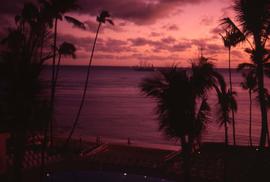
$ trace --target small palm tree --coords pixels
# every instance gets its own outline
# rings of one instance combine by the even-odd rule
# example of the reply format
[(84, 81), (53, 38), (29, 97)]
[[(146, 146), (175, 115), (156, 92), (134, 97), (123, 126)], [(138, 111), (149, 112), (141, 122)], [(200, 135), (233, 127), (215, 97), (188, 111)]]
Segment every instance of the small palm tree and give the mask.
[(72, 44), (67, 42), (63, 42), (60, 46), (58, 50), (58, 61), (56, 67), (55, 84), (57, 83), (58, 75), (60, 67), (61, 61), (62, 56), (71, 56), (74, 60), (76, 57), (75, 51), (76, 53), (76, 47)]
[(234, 97), (236, 93), (229, 90), (221, 90), (217, 87), (215, 87), (216, 93), (217, 91), (218, 101), (218, 122), (220, 122), (220, 125), (224, 125), (224, 142), (227, 147), (228, 145), (228, 125), (231, 121), (231, 117), (230, 119), (229, 114), (232, 111), (237, 111), (237, 103), (235, 97)]
[(252, 91), (254, 91), (256, 87), (256, 79), (255, 75), (251, 72), (251, 73), (244, 74), (243, 72), (244, 81), (241, 84), (242, 88), (246, 90), (248, 90), (249, 96), (249, 142), (251, 147), (252, 145)]
[(72, 128), (67, 138), (65, 145), (65, 147), (67, 146), (73, 134), (78, 123), (81, 112), (82, 109), (85, 101), (85, 98), (88, 86), (89, 79), (90, 69), (92, 65), (92, 62), (94, 54), (96, 44), (100, 29), (102, 24), (104, 24), (107, 22), (108, 22), (112, 25), (114, 25), (113, 21), (110, 18), (111, 15), (110, 15), (108, 11), (104, 11), (104, 9), (97, 18), (98, 26), (92, 49), (91, 54), (87, 71), (86, 79), (85, 81), (84, 88), (81, 100), (78, 111), (76, 115), (75, 120), (73, 124)]

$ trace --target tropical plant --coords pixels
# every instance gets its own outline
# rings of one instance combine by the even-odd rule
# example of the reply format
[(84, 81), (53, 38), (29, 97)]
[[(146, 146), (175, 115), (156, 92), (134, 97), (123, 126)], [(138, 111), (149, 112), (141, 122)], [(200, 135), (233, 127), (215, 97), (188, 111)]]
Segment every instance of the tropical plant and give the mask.
[(190, 173), (189, 169), (190, 165), (190, 156), (192, 152), (192, 146), (195, 140), (200, 140), (201, 134), (205, 125), (209, 119), (209, 114), (210, 108), (208, 104), (207, 91), (209, 91), (214, 85), (219, 88), (225, 88), (225, 83), (222, 76), (214, 70), (213, 65), (208, 62), (206, 58), (201, 57), (197, 63), (193, 62), (191, 70), (192, 71), (174, 68), (168, 71), (162, 71), (153, 77), (144, 79), (140, 86), (143, 93), (144, 93), (148, 96), (153, 97), (157, 102), (157, 113), (159, 120), (159, 129), (163, 131), (169, 138), (181, 140), (180, 141), (183, 153), (184, 162), (185, 178), (186, 181), (190, 181)]
[(46, 32), (46, 27), (42, 25), (39, 8), (32, 3), (26, 3), (21, 14), (15, 17), (16, 28), (10, 29), (9, 30), (7, 37), (2, 40), (4, 48), (1, 52), (1, 66), (0, 73), (1, 93), (0, 97), (1, 101), (0, 111), (1, 121), (1, 128), (5, 128), (5, 131), (10, 133), (9, 154), (11, 154), (13, 163), (13, 172), (11, 176), (12, 180), (17, 182), (21, 181), (24, 156), (29, 137), (33, 134), (38, 133), (40, 134), (47, 126), (50, 116), (50, 109), (45, 96), (41, 96), (43, 89), (42, 83), (40, 80), (40, 75), (43, 67), (44, 59), (39, 56), (38, 57), (42, 40), (41, 32)]
[(67, 42), (63, 42), (60, 46), (58, 50), (58, 61), (56, 67), (55, 80), (55, 84), (57, 83), (58, 75), (60, 67), (61, 61), (62, 56), (71, 56), (74, 60), (76, 57), (76, 53), (75, 55), (76, 49), (76, 47), (72, 44)]
[(228, 145), (228, 125), (231, 121), (229, 114), (232, 111), (237, 111), (237, 103), (235, 97), (234, 97), (236, 93), (229, 90), (221, 90), (217, 87), (215, 87), (216, 93), (217, 91), (218, 101), (218, 114), (217, 112), (218, 118), (218, 123), (219, 121), (220, 125), (224, 125), (224, 142), (227, 147)]
[(107, 22), (108, 22), (112, 25), (114, 25), (113, 21), (110, 18), (111, 15), (110, 15), (108, 11), (105, 11), (103, 10), (97, 18), (98, 26), (92, 49), (90, 58), (87, 70), (86, 78), (84, 86), (84, 88), (80, 104), (71, 130), (67, 138), (65, 145), (65, 147), (67, 146), (73, 134), (78, 123), (81, 112), (82, 109), (85, 101), (85, 98), (88, 86), (90, 70), (92, 63), (93, 58), (96, 44), (100, 29), (102, 24), (104, 24)]
[[(229, 86), (230, 92), (233, 92), (232, 84), (231, 73), (231, 47), (238, 45), (236, 44), (244, 40), (244, 37), (242, 36), (239, 37), (239, 32), (234, 30), (225, 30), (225, 36), (224, 36), (221, 34), (220, 33), (221, 36), (225, 47), (228, 48), (228, 58), (229, 76)], [(232, 119), (233, 137), (233, 143), (235, 146), (236, 142), (236, 138), (235, 123), (235, 114), (233, 109), (232, 112)]]
[(248, 90), (249, 98), (249, 142), (251, 147), (252, 145), (252, 92), (255, 91), (257, 83), (256, 82), (256, 77), (255, 73), (251, 70), (251, 71), (247, 73), (243, 72), (242, 75), (244, 79), (243, 83), (242, 81), (241, 84), (242, 88), (246, 90)]
[[(85, 29), (84, 23), (83, 23), (78, 20), (74, 18), (69, 16), (65, 16), (64, 14), (68, 12), (73, 11), (79, 8), (79, 5), (77, 4), (77, 0), (39, 0), (39, 1), (42, 6), (47, 18), (47, 21), (53, 24), (54, 29), (53, 40), (53, 52), (52, 59), (53, 57), (52, 64), (52, 69), (51, 90), (51, 102), (50, 102), (52, 110), (53, 110), (54, 103), (55, 97), (55, 86), (56, 66), (57, 42), (58, 26), (58, 22), (59, 20), (63, 20), (63, 16), (64, 17), (66, 21), (72, 24), (76, 27), (81, 29)], [(51, 144), (51, 146), (53, 141), (52, 139), (53, 121), (53, 117), (50, 124)]]
[[(269, 38), (270, 31), (270, 1), (268, 0), (255, 1), (251, 0), (236, 0), (233, 6), (236, 14), (237, 20), (240, 25), (241, 29), (237, 27), (235, 23), (229, 18), (223, 18), (222, 23), (225, 27), (225, 29), (239, 32), (239, 36), (243, 37), (244, 35), (245, 39), (244, 40), (249, 44), (250, 48), (249, 50), (250, 54), (251, 60), (256, 66), (256, 75), (258, 91), (258, 95), (261, 114), (261, 130), (259, 146), (261, 147), (265, 147), (267, 138), (269, 134), (268, 128), (267, 117), (267, 100), (266, 96), (267, 90), (264, 83), (265, 67), (265, 63), (268, 63), (270, 56), (268, 51), (266, 48), (266, 44)], [(249, 39), (253, 39), (252, 43)]]

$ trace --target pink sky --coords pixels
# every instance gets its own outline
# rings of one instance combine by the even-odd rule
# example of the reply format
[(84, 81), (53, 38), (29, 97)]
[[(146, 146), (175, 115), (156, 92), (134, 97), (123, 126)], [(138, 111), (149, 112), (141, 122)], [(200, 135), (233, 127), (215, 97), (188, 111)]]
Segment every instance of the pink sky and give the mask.
[[(199, 48), (203, 46), (203, 54), (207, 57), (212, 58), (217, 67), (227, 67), (227, 49), (224, 48), (223, 43), (218, 33), (223, 33), (219, 26), (219, 20), (223, 17), (228, 16), (233, 17), (231, 8), (232, 0), (78, 0), (82, 8), (78, 13), (70, 13), (69, 15), (73, 16), (86, 23), (88, 27), (86, 31), (78, 30), (65, 22), (61, 22), (59, 28), (59, 36), (58, 43), (67, 41), (75, 44), (78, 50), (76, 61), (65, 57), (64, 64), (69, 64), (83, 65), (88, 64), (88, 62), (95, 32), (98, 25), (95, 21), (95, 17), (103, 9), (108, 10), (111, 14), (116, 26), (106, 25), (102, 26), (97, 45), (93, 63), (95, 65), (133, 66), (138, 65), (140, 61), (145, 61), (156, 66), (169, 66), (176, 63), (180, 66), (189, 66), (190, 60), (198, 58)], [(248, 55), (244, 53), (245, 44), (232, 49), (232, 64), (235, 68), (240, 62), (248, 61)], [(18, 3), (18, 0), (10, 0)]]

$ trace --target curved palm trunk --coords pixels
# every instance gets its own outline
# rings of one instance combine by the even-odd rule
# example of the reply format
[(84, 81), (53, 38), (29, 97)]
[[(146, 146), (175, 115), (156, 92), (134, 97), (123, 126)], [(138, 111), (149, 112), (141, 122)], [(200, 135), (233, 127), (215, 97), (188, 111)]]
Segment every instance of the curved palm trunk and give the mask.
[[(56, 58), (56, 54), (57, 38), (57, 30), (58, 24), (58, 20), (56, 17), (54, 25), (54, 37), (53, 54), (52, 71), (51, 89), (51, 99), (50, 106), (53, 112), (54, 108), (55, 92), (55, 70)], [(50, 123), (50, 140), (52, 146), (53, 144), (53, 133), (52, 135), (53, 131), (53, 113), (52, 116)]]
[[(232, 86), (231, 71), (231, 47), (228, 48), (228, 52), (229, 58), (228, 56), (229, 62), (229, 80), (230, 90), (232, 93)], [(233, 134), (233, 145), (236, 145), (236, 139), (235, 124), (235, 117), (233, 109), (232, 112), (232, 122), (233, 132), (232, 130)]]
[(96, 35), (94, 40), (94, 44), (93, 45), (92, 50), (88, 67), (87, 72), (84, 88), (83, 94), (82, 97), (77, 114), (71, 130), (67, 138), (66, 142), (64, 146), (65, 147), (67, 146), (73, 134), (78, 123), (81, 112), (82, 109), (85, 101), (86, 92), (88, 87), (89, 78), (90, 70), (92, 64), (92, 60), (94, 55), (94, 51), (95, 49), (96, 43), (98, 36), (101, 25), (101, 22), (100, 22), (97, 29)]
[(252, 100), (251, 89), (249, 89), (249, 141), (251, 147), (252, 145)]
[(58, 77), (60, 66), (60, 65), (62, 54), (59, 53), (58, 62), (56, 67), (55, 78), (55, 88), (56, 86), (56, 85)]
[(224, 137), (225, 141), (224, 141), (226, 146), (228, 146), (228, 130), (227, 121), (225, 121), (224, 124)]
[(257, 77), (258, 83), (259, 99), (260, 103), (261, 117), (262, 121), (261, 128), (260, 142), (259, 146), (261, 147), (265, 147), (266, 143), (266, 139), (268, 138), (268, 130), (267, 115), (267, 111), (265, 97), (264, 82), (263, 67), (263, 63), (260, 61), (258, 61), (258, 79)]

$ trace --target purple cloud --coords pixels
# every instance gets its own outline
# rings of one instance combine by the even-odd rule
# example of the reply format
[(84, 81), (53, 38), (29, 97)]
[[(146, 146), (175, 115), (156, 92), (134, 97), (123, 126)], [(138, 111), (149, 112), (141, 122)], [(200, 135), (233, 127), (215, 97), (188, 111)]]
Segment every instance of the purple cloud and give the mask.
[(139, 25), (148, 24), (153, 24), (159, 19), (167, 17), (175, 11), (185, 5), (190, 4), (194, 4), (204, 2), (210, 0), (159, 0), (155, 1), (135, 0), (90, 0), (92, 1), (86, 0), (79, 0), (80, 4), (82, 8), (82, 13), (87, 14), (91, 14), (89, 15), (95, 16), (103, 9), (108, 10), (114, 17), (130, 21), (134, 23)]

